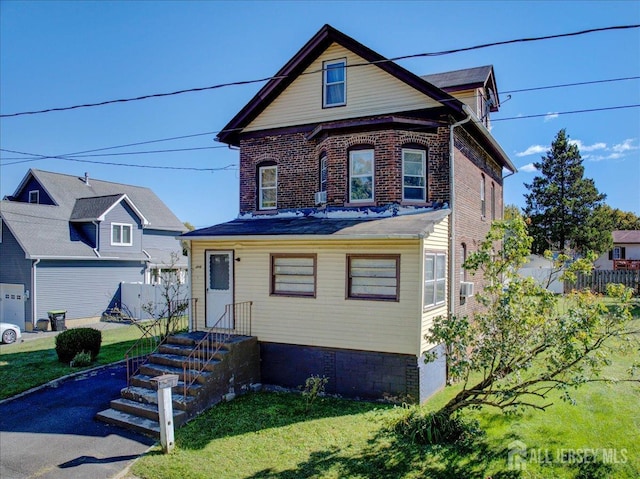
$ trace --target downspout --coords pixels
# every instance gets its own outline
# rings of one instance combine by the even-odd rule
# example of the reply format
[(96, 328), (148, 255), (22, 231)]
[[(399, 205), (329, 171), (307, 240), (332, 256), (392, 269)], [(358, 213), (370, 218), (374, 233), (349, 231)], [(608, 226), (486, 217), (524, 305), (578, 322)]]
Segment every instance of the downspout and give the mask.
[[(192, 283), (192, 278), (191, 278), (193, 269), (192, 268), (192, 244), (191, 240), (184, 240), (187, 244), (187, 253), (188, 263), (187, 268), (186, 281), (188, 296), (189, 305), (188, 312), (188, 318), (189, 332), (197, 331), (197, 324), (194, 325), (193, 319), (194, 317), (194, 310), (197, 306), (197, 302), (193, 302), (193, 293), (191, 285)], [(197, 311), (195, 316), (197, 319)]]
[(100, 259), (100, 255), (98, 249), (100, 244), (99, 239), (99, 231), (100, 233), (99, 226), (99, 222), (95, 221), (92, 221), (92, 223), (96, 228), (96, 237), (95, 246), (93, 249), (95, 255)]
[(466, 104), (461, 107), (468, 117), (450, 125), (449, 138), (449, 188), (450, 196), (449, 205), (451, 213), (449, 217), (450, 225), (449, 269), (449, 313), (452, 318), (455, 312), (456, 284), (454, 280), (455, 276), (455, 247), (456, 243), (455, 224), (455, 198), (454, 175), (454, 128), (470, 121), (472, 117)]
[(36, 291), (37, 283), (37, 265), (42, 260), (38, 258), (33, 262), (32, 267), (32, 284), (31, 291), (32, 313), (32, 321), (33, 329), (34, 331), (37, 324), (37, 289)]

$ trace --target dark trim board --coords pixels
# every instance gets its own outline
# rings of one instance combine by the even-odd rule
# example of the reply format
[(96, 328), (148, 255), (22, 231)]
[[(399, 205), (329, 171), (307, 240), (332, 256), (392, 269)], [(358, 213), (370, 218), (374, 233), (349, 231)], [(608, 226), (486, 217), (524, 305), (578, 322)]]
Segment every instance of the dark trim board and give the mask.
[[(421, 396), (421, 379), (426, 382), (426, 375), (433, 376), (433, 380), (425, 390), (434, 392), (440, 389), (440, 377), (444, 377), (445, 372), (443, 363), (436, 364), (431, 368), (422, 368), (419, 364), (423, 360), (413, 355), (342, 349), (264, 342), (260, 342), (261, 370), (262, 383), (295, 389), (304, 384), (306, 379), (312, 375), (326, 376), (330, 379), (326, 386), (325, 392), (351, 398), (373, 399), (394, 398), (402, 400), (409, 399), (414, 402), (423, 401), (427, 398)], [(440, 375), (436, 369), (443, 368)]]

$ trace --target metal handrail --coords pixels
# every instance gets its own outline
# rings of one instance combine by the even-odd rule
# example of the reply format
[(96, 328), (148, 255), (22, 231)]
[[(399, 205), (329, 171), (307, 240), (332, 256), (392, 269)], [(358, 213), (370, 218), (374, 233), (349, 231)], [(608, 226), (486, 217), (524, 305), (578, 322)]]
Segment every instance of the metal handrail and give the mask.
[[(166, 342), (168, 337), (176, 331), (170, 331), (169, 334), (163, 335), (163, 330), (162, 323), (166, 321), (166, 317), (145, 322), (136, 323), (136, 326), (142, 331), (142, 335), (124, 354), (127, 370), (127, 387), (129, 387), (131, 378), (137, 374), (142, 366), (147, 363), (149, 357), (154, 353)], [(195, 305), (198, 298), (192, 298), (191, 303)], [(194, 310), (197, 308), (193, 307), (190, 309)]]
[(194, 346), (191, 352), (183, 362), (183, 394), (186, 399), (188, 389), (194, 384), (207, 366), (222, 348), (224, 343), (228, 341), (232, 336), (251, 336), (251, 319), (252, 301), (243, 302), (225, 305), (225, 312), (205, 334), (203, 338)]

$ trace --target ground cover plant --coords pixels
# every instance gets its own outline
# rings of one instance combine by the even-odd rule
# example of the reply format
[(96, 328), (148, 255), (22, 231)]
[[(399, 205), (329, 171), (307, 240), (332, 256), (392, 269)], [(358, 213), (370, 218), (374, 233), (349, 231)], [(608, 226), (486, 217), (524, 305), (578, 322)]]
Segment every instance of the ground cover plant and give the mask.
[[(69, 364), (59, 362), (55, 347), (55, 337), (51, 336), (8, 345), (0, 345), (0, 399), (5, 399), (19, 393), (79, 370), (84, 368), (71, 368)], [(140, 336), (140, 330), (132, 325), (102, 330), (102, 344), (96, 360), (89, 367), (104, 365), (122, 360), (126, 351)]]
[[(575, 405), (561, 400), (561, 392), (552, 392), (547, 398), (554, 404), (544, 412), (528, 411), (506, 415), (496, 410), (467, 411), (466, 417), (477, 420), (484, 433), (467, 442), (433, 445), (418, 444), (394, 432), (393, 426), (408, 410), (401, 405), (350, 401), (320, 396), (307, 413), (305, 397), (298, 393), (255, 393), (218, 405), (176, 431), (176, 448), (171, 455), (163, 455), (159, 448), (137, 461), (132, 468), (130, 477), (157, 479), (180, 477), (230, 479), (368, 478), (409, 479), (516, 479), (586, 479), (607, 478), (634, 479), (640, 476), (640, 419), (637, 412), (640, 404), (640, 387), (633, 383), (589, 383), (574, 393)], [(612, 376), (625, 374), (635, 357), (615, 353), (602, 373)], [(437, 394), (422, 408), (435, 412), (449, 401), (461, 390), (461, 386), (451, 386)]]

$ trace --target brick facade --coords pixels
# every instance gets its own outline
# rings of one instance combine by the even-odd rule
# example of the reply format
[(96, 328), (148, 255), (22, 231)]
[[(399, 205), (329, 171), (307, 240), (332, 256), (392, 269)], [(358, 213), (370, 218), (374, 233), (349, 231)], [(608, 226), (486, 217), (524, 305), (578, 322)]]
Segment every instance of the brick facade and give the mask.
[(381, 206), (393, 203), (402, 203), (402, 147), (408, 145), (425, 148), (427, 152), (427, 202), (420, 205), (427, 206), (435, 202), (442, 203), (448, 201), (448, 128), (443, 127), (432, 133), (414, 132), (394, 129), (357, 133), (333, 135), (323, 138), (307, 140), (304, 132), (276, 134), (255, 138), (249, 138), (241, 140), (240, 167), (240, 214), (251, 213), (257, 211), (257, 169), (262, 164), (275, 163), (278, 167), (278, 209), (315, 208), (314, 193), (319, 191), (319, 173), (320, 155), (326, 155), (328, 166), (327, 204), (331, 206), (348, 206), (348, 160), (350, 147), (371, 146), (374, 150), (375, 177), (374, 202), (370, 205)]

